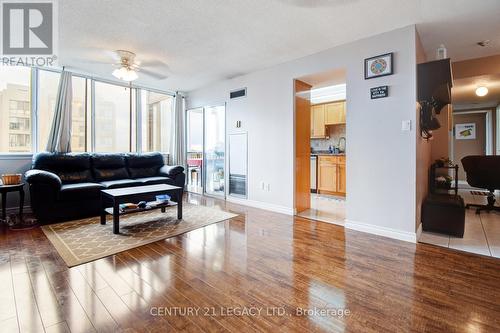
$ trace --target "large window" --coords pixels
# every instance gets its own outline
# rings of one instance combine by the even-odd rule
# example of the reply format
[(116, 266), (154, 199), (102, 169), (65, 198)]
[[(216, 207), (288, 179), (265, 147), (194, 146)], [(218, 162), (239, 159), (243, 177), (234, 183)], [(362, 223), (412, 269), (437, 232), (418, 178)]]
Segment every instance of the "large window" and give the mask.
[(45, 150), (50, 132), (54, 114), (60, 76), (60, 73), (48, 71), (39, 71), (38, 78), (38, 146), (39, 150)]
[(124, 87), (100, 82), (95, 82), (95, 151), (100, 152), (127, 152), (135, 150), (135, 140), (132, 139), (135, 137), (135, 118), (134, 97), (135, 89), (132, 89)]
[[(55, 108), (60, 76), (61, 73), (43, 70), (40, 70), (38, 76), (38, 146), (39, 150), (44, 150), (47, 144), (52, 124)], [(87, 104), (86, 95), (86, 90), (87, 79), (73, 75), (72, 80), (72, 127), (71, 150), (75, 152), (85, 152), (88, 145), (87, 138), (87, 115), (86, 108)]]
[(72, 81), (72, 92), (73, 96), (72, 109), (72, 129), (71, 148), (73, 152), (81, 152), (90, 151), (91, 144), (90, 137), (90, 112), (88, 112), (90, 103), (90, 80), (80, 77), (73, 76)]
[(170, 95), (162, 94), (154, 92), (143, 90), (141, 91), (142, 113), (142, 117), (141, 121), (142, 127), (142, 151), (145, 152), (159, 151), (164, 152), (171, 152), (173, 129), (173, 118), (172, 110), (174, 98)]
[[(73, 94), (72, 113), (72, 126), (71, 147), (73, 152), (95, 151), (100, 152), (158, 151), (166, 153), (171, 153), (173, 126), (173, 95), (137, 88), (108, 83), (73, 74), (72, 81)], [(60, 77), (60, 72), (24, 67), (0, 66), (0, 153), (27, 153), (45, 150), (52, 125)], [(31, 106), (31, 96), (35, 96), (36, 91), (36, 105)], [(137, 98), (140, 94), (141, 103), (137, 106)], [(138, 114), (141, 118), (137, 119)]]
[(11, 153), (30, 152), (32, 149), (32, 142), (31, 138), (32, 132), (32, 124), (30, 96), (31, 92), (31, 72), (29, 68), (23, 67), (0, 66), (0, 152), (5, 153)]

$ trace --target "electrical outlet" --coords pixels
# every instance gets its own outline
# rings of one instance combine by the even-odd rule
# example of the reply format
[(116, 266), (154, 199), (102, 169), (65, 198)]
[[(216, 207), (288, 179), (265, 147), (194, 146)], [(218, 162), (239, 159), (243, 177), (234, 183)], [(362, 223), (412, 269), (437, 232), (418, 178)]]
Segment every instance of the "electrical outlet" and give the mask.
[(266, 189), (269, 193), (270, 189), (270, 185), (268, 182), (266, 185)]
[(259, 185), (261, 190), (265, 190), (265, 182), (264, 181), (260, 181), (260, 184)]

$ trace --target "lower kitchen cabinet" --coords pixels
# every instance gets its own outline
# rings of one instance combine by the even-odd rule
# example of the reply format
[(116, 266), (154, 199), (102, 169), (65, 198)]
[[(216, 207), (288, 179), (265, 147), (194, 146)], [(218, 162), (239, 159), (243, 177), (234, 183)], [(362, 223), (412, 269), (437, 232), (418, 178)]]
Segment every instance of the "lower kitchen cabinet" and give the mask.
[(345, 156), (338, 156), (320, 155), (318, 158), (318, 187), (319, 193), (340, 195), (345, 196), (346, 190), (346, 177), (345, 160)]

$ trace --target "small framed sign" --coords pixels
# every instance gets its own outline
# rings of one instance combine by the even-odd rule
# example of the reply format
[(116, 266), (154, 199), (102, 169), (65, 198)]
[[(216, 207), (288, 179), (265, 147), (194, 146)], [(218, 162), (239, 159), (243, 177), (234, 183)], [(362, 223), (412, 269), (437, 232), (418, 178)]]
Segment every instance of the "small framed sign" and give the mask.
[(381, 55), (365, 59), (365, 65), (364, 69), (365, 79), (370, 79), (383, 76), (392, 75), (393, 73), (393, 52)]
[(388, 86), (378, 86), (380, 87), (375, 87), (370, 89), (371, 100), (372, 99), (376, 99), (388, 97)]
[(474, 123), (463, 123), (461, 124), (456, 124), (455, 127), (455, 136), (457, 140), (472, 140), (476, 139), (476, 124)]

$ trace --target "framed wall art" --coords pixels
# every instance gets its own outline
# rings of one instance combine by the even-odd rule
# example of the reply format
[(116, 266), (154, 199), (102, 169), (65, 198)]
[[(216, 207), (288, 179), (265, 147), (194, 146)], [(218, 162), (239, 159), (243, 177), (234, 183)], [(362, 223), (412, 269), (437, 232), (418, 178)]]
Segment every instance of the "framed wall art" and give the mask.
[(365, 79), (370, 79), (383, 76), (392, 75), (393, 73), (393, 52), (365, 59), (365, 63), (364, 70)]

